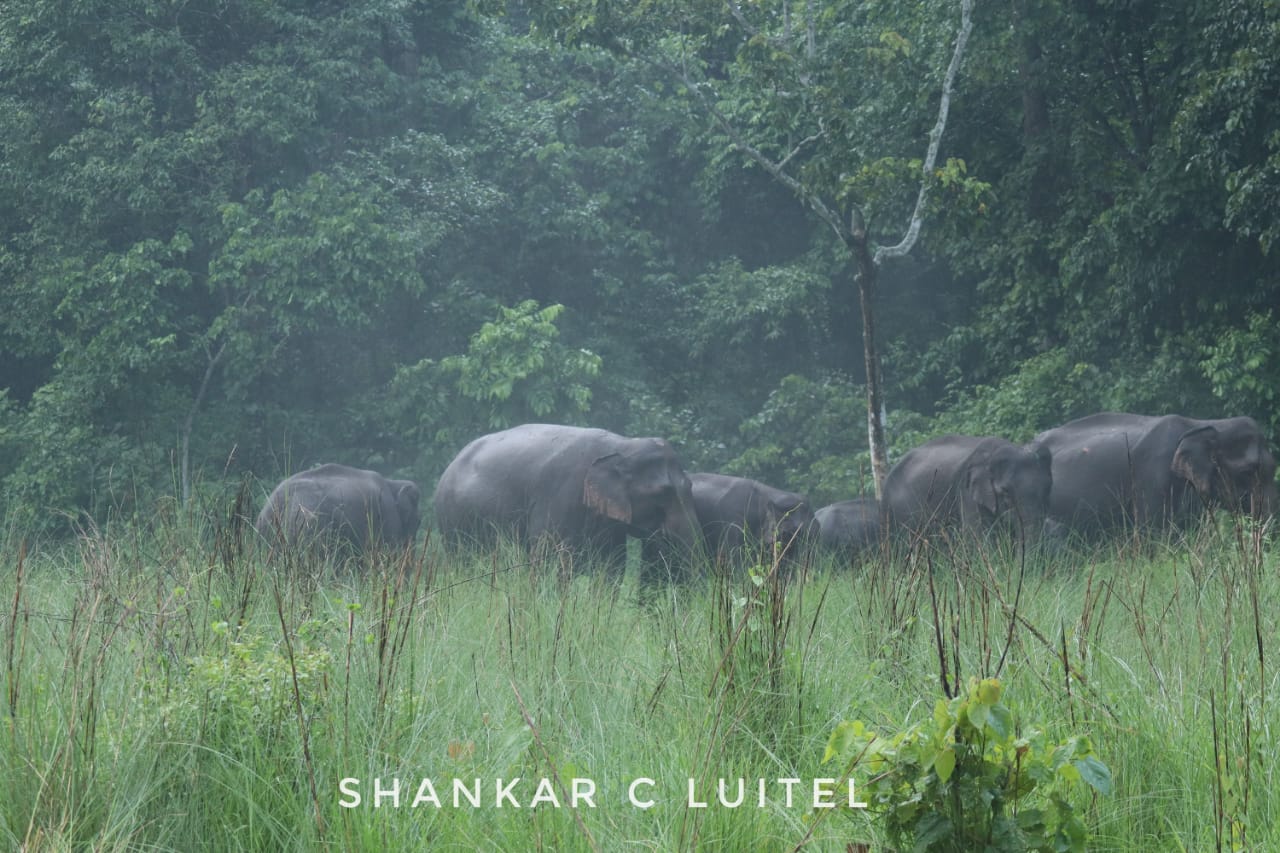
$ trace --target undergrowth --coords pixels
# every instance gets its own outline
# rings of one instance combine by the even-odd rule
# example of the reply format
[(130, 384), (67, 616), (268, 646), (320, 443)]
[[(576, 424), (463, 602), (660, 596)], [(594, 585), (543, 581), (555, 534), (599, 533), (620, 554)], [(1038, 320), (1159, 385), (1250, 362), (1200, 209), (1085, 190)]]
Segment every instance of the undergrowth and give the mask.
[[(1280, 595), (1274, 547), (1259, 528), (1223, 521), (1187, 541), (1132, 543), (1038, 557), (936, 543), (843, 566), (818, 555), (793, 566), (712, 566), (683, 586), (639, 589), (632, 573), (621, 586), (570, 555), (503, 546), (481, 554), (445, 555), (429, 537), (410, 552), (381, 554), (335, 566), (294, 559), (268, 562), (234, 518), (176, 517), (150, 531), (85, 529), (72, 548), (27, 548), (16, 536), (0, 558), (0, 846), (26, 850), (557, 849), (867, 849), (915, 843), (883, 810), (854, 808), (832, 789), (842, 780), (881, 804), (948, 796), (964, 757), (935, 759), (969, 737), (958, 720), (985, 678), (1016, 699), (1016, 715), (998, 720), (1002, 753), (974, 769), (994, 792), (1006, 761), (1025, 746), (1051, 765), (1056, 746), (1075, 744), (1066, 764), (1094, 758), (1110, 770), (1111, 786), (1068, 785), (1024, 812), (1022, 831), (1044, 824), (1099, 850), (1280, 850), (1276, 642)], [(901, 745), (925, 731), (934, 760), (896, 778), (866, 736)]]

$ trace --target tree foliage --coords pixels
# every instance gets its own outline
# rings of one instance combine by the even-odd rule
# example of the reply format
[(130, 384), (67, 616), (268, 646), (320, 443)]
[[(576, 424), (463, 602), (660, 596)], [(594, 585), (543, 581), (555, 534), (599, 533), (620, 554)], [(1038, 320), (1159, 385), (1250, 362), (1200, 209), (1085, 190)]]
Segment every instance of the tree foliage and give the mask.
[[(846, 285), (853, 270), (834, 233), (758, 163), (730, 153), (746, 142), (836, 208), (862, 205), (874, 239), (896, 239), (910, 213), (956, 15), (954, 3), (632, 3), (308, 2), (37, 1), (0, 7), (0, 440), (0, 482), (11, 521), (58, 528), (67, 513), (150, 512), (155, 496), (217, 488), (249, 471), (267, 481), (316, 461), (343, 461), (431, 483), (454, 452), (474, 434), (523, 419), (569, 421), (673, 438), (690, 468), (731, 470), (834, 500), (864, 487), (859, 308)], [(1280, 90), (1280, 13), (1271, 4), (1194, 2), (1187, 7), (1022, 0), (979, 8), (914, 256), (885, 268), (878, 303), (893, 451), (949, 428), (1020, 437), (1097, 409), (1254, 416), (1277, 435), (1279, 277), (1273, 256), (1280, 210), (1280, 135), (1272, 107)]]

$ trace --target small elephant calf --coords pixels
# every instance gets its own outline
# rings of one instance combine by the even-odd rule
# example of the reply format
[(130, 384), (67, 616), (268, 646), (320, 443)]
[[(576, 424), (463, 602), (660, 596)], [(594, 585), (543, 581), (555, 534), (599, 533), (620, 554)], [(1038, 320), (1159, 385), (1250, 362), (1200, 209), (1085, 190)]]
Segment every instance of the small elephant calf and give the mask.
[(397, 547), (413, 542), (420, 523), (419, 508), (420, 490), (413, 481), (388, 479), (376, 472), (335, 464), (324, 464), (284, 479), (272, 492), (257, 519), (256, 528), (262, 537), (276, 545), (339, 547), (358, 554), (377, 546)]
[(784, 560), (793, 560), (807, 546), (814, 531), (814, 516), (807, 499), (799, 494), (775, 488), (755, 480), (714, 473), (691, 473), (694, 508), (708, 549), (714, 556), (749, 559), (748, 546), (781, 549)]
[(874, 497), (861, 497), (834, 503), (817, 510), (814, 515), (818, 528), (819, 542), (826, 549), (843, 552), (858, 553), (876, 548), (881, 540), (881, 530), (879, 505)]

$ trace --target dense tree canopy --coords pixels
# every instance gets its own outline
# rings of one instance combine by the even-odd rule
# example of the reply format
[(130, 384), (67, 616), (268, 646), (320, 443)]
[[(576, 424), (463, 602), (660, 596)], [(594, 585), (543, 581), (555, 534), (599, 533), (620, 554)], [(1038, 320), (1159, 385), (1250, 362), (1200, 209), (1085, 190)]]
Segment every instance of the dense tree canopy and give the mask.
[[(267, 481), (317, 461), (339, 461), (431, 483), (463, 442), (483, 431), (531, 419), (573, 422), (672, 438), (692, 468), (742, 472), (833, 501), (863, 491), (867, 482), (858, 309), (849, 261), (831, 228), (734, 144), (713, 111), (768, 140), (837, 204), (865, 205), (874, 241), (896, 241), (910, 212), (957, 17), (955, 2), (680, 3), (260, 2), (37, 0), (0, 7), (0, 477), (9, 523), (56, 529), (74, 512), (146, 512), (161, 495), (216, 494), (248, 472)], [(918, 247), (884, 268), (878, 304), (893, 451), (945, 429), (1026, 438), (1034, 431), (1098, 409), (1252, 416), (1280, 435), (1280, 267), (1272, 256), (1280, 231), (1280, 11), (1270, 3), (1015, 3), (978, 6)]]

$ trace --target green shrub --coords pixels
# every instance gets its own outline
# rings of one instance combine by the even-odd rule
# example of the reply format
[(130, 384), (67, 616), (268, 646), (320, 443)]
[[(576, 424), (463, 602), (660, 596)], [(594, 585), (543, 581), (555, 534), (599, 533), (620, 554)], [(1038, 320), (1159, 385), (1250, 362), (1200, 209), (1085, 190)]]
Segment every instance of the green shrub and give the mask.
[[(325, 648), (308, 648), (300, 642), (295, 644), (292, 665), (288, 656), (259, 635), (245, 634), (227, 641), (225, 652), (200, 655), (189, 660), (184, 677), (177, 684), (172, 699), (163, 707), (163, 717), (172, 740), (236, 752), (246, 745), (292, 744), (298, 729), (298, 703), (308, 721), (321, 711), (326, 696), (331, 653)], [(214, 630), (227, 630), (224, 623), (217, 623)]]
[(972, 679), (965, 694), (936, 704), (932, 718), (887, 737), (878, 736), (859, 721), (843, 721), (831, 732), (823, 763), (840, 757), (851, 766), (864, 766), (873, 775), (861, 790), (869, 808), (882, 817), (891, 849), (939, 853), (974, 851), (1084, 851), (1087, 830), (1069, 795), (1081, 781), (1100, 794), (1111, 792), (1111, 771), (1095, 755), (1088, 739), (1080, 735), (1055, 744), (1039, 729), (1019, 736), (1012, 712), (1000, 701), (1002, 688), (998, 679)]

